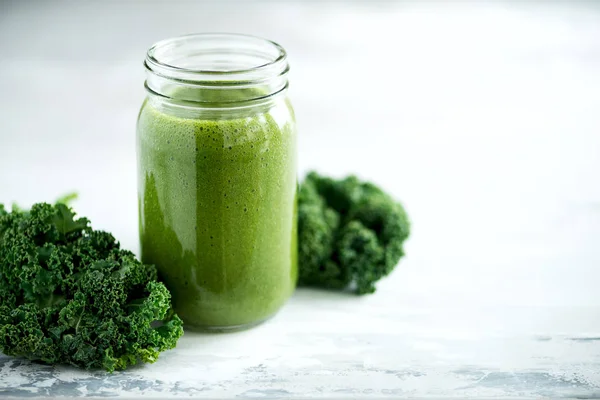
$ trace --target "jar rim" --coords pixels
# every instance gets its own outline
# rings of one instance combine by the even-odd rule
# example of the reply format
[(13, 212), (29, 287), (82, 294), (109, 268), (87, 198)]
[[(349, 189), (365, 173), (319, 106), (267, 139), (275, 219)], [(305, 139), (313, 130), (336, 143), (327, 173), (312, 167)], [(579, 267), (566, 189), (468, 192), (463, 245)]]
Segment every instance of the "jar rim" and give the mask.
[[(250, 82), (286, 74), (289, 69), (287, 61), (287, 54), (284, 48), (276, 42), (256, 36), (236, 33), (194, 33), (161, 40), (153, 44), (146, 52), (145, 67), (150, 71), (168, 78), (198, 82), (205, 81), (235, 81), (239, 83), (243, 81)], [(194, 51), (194, 46), (210, 45), (219, 46), (212, 49), (223, 51), (227, 54), (233, 55), (240, 54), (248, 56), (262, 57), (263, 62), (248, 66), (236, 68), (200, 67), (180, 65), (176, 62), (169, 59), (174, 51)], [(251, 48), (251, 52), (245, 52), (244, 47)], [(192, 55), (201, 56), (203, 52), (201, 51)], [(204, 53), (208, 54), (208, 50), (204, 49)]]

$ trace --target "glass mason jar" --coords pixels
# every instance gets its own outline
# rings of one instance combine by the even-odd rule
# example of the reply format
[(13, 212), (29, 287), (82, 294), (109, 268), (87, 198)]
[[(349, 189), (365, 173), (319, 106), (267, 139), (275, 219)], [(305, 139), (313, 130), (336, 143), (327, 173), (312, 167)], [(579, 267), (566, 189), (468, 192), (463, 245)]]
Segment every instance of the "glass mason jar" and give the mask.
[(220, 330), (239, 329), (257, 324), (274, 315), (294, 291), (297, 278), (297, 154), (295, 116), (287, 94), (289, 69), (284, 49), (276, 43), (250, 36), (227, 34), (197, 34), (160, 41), (149, 49), (145, 60), (147, 97), (141, 108), (137, 125), (139, 223), (142, 261), (157, 266), (160, 276), (172, 293), (174, 307), (187, 327)]

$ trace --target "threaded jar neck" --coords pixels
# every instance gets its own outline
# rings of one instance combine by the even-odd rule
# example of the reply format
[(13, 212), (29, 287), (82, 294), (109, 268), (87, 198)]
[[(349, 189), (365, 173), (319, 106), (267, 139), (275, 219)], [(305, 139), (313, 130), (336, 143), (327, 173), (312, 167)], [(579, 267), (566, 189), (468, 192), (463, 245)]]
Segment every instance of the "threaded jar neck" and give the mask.
[(238, 34), (193, 34), (164, 40), (156, 43), (147, 52), (145, 61), (146, 75), (146, 87), (150, 95), (160, 97), (168, 101), (196, 104), (200, 107), (232, 107), (267, 99), (286, 90), (288, 85), (287, 76), (289, 69), (285, 50), (278, 44), (262, 38)]

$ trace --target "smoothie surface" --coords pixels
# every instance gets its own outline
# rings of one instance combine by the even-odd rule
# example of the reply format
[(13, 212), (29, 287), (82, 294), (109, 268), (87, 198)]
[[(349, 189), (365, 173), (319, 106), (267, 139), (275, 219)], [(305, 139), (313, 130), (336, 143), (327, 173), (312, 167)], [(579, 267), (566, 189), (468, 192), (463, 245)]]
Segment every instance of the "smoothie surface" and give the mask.
[(140, 113), (138, 124), (139, 195), (141, 254), (144, 263), (155, 264), (173, 296), (174, 308), (188, 326), (205, 327), (233, 327), (258, 322), (272, 316), (289, 297), (295, 288), (297, 276), (297, 217), (296, 132), (291, 119), (279, 118), (270, 110), (227, 119), (184, 118), (163, 112), (146, 102)]

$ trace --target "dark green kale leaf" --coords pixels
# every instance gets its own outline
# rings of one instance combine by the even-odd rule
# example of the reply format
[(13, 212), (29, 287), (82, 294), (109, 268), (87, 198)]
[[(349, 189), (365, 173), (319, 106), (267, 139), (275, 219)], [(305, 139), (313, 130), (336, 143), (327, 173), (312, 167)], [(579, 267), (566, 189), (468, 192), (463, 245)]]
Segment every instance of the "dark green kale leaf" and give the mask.
[(40, 203), (34, 205), (30, 211), (14, 210), (10, 213), (0, 204), (0, 323), (0, 350), (8, 355), (43, 361), (52, 364), (70, 364), (85, 368), (101, 368), (111, 371), (124, 369), (140, 362), (155, 362), (161, 351), (173, 348), (183, 333), (182, 322), (172, 309), (170, 293), (162, 283), (157, 282), (156, 267), (140, 263), (131, 252), (121, 249), (114, 237), (106, 232), (93, 230), (86, 218), (75, 219), (75, 213), (62, 202), (55, 205)]
[(321, 176), (314, 172), (308, 174), (301, 186), (299, 198), (299, 285), (339, 289), (346, 289), (351, 287), (359, 294), (373, 293), (377, 281), (391, 272), (404, 254), (403, 243), (409, 237), (410, 227), (408, 218), (403, 206), (374, 184), (362, 182), (354, 176), (339, 180)]

